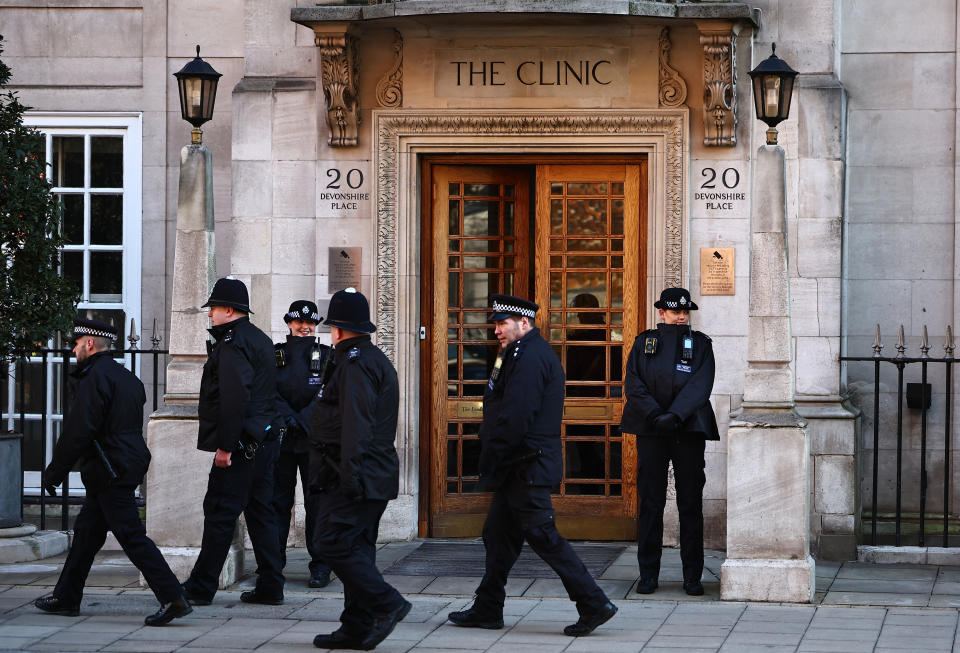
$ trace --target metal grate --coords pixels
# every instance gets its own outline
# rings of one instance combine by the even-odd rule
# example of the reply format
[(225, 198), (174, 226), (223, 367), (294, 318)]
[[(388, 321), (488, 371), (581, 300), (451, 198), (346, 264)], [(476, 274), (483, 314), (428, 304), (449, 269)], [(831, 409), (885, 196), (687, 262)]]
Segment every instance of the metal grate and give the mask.
[[(419, 576), (453, 576), (482, 577), (484, 570), (485, 548), (481, 541), (428, 541), (422, 543), (419, 547), (384, 570), (384, 574)], [(621, 543), (570, 543), (593, 577), (598, 577), (622, 554), (627, 546)], [(525, 543), (521, 554), (510, 573), (511, 577), (534, 578), (554, 578), (557, 574)]]

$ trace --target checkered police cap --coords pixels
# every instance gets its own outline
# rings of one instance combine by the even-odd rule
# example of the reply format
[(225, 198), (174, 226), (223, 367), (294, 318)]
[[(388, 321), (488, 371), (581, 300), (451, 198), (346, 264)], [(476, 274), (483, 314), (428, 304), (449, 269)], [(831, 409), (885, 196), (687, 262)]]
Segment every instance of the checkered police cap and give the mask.
[(510, 295), (493, 294), (491, 297), (491, 311), (487, 318), (491, 322), (503, 320), (508, 317), (515, 316), (526, 317), (534, 319), (539, 308), (534, 302)]
[(666, 310), (698, 310), (698, 306), (691, 300), (689, 290), (682, 288), (666, 288), (661, 293), (660, 298), (654, 305), (655, 308)]
[(314, 302), (307, 300), (296, 300), (290, 304), (288, 311), (284, 316), (285, 324), (295, 320), (310, 321), (318, 324), (323, 321), (319, 314), (317, 306)]
[(83, 318), (74, 318), (73, 323), (73, 338), (74, 340), (82, 336), (106, 337), (112, 341), (116, 341), (118, 337), (117, 329), (112, 325), (101, 321)]

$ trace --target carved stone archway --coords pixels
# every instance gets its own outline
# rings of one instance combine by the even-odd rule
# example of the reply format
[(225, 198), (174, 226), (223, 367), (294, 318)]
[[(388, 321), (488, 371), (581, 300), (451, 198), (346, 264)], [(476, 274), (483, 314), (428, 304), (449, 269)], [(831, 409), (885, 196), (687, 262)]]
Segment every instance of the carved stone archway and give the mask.
[(683, 244), (688, 140), (688, 111), (684, 108), (619, 111), (614, 110), (568, 111), (467, 111), (373, 111), (376, 200), (376, 252), (375, 305), (378, 345), (398, 364), (398, 336), (411, 327), (419, 313), (409, 294), (399, 292), (402, 286), (416, 292), (408, 280), (417, 277), (418, 192), (416, 160), (419, 155), (433, 153), (508, 153), (512, 152), (556, 154), (646, 154), (650, 156), (648, 195), (648, 306), (662, 287), (682, 284), (686, 268)]
[(402, 539), (416, 536), (418, 524), (420, 396), (418, 337), (420, 314), (420, 198), (418, 157), (427, 153), (486, 154), (532, 153), (582, 155), (646, 154), (649, 158), (647, 229), (647, 314), (654, 315), (652, 305), (662, 287), (681, 284), (687, 271), (683, 244), (688, 133), (688, 110), (682, 107), (674, 109), (583, 111), (475, 111), (379, 110), (373, 112), (373, 146), (376, 207), (376, 267), (373, 287), (377, 342), (398, 368), (402, 401), (398, 424), (397, 447), (401, 460), (400, 496), (386, 511), (380, 535)]

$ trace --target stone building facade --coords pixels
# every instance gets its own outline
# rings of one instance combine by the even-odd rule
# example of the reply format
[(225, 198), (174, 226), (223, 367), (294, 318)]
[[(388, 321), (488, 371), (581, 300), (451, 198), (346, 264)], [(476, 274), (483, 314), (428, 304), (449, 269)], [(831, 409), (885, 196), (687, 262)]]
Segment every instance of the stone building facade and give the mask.
[[(558, 520), (570, 536), (584, 539), (631, 539), (636, 507), (632, 440), (617, 431), (623, 361), (636, 333), (655, 324), (654, 302), (663, 286), (687, 285), (700, 306), (693, 325), (712, 337), (719, 369), (712, 399), (723, 437), (707, 446), (706, 545), (726, 547), (727, 483), (751, 477), (752, 469), (727, 467), (726, 426), (741, 406), (747, 367), (754, 165), (766, 128), (755, 119), (748, 72), (775, 49), (798, 72), (790, 119), (779, 126), (786, 164), (789, 287), (777, 289), (788, 301), (795, 411), (806, 420), (810, 454), (810, 544), (823, 559), (856, 556), (861, 515), (872, 488), (870, 469), (873, 418), (872, 369), (840, 363), (840, 355), (869, 355), (877, 322), (889, 346), (900, 323), (914, 348), (925, 324), (933, 342), (953, 323), (956, 285), (957, 2), (928, 0), (922, 13), (896, 0), (723, 1), (533, 0), (400, 0), (384, 2), (121, 0), (20, 2), (0, 1), (0, 31), (15, 85), (38, 127), (50, 133), (51, 164), (62, 165), (77, 144), (91, 172), (107, 137), (122, 138), (124, 187), (63, 183), (62, 194), (81, 196), (86, 232), (75, 247), (85, 258), (89, 308), (121, 311), (167, 334), (173, 293), (179, 151), (188, 142), (173, 76), (201, 45), (201, 56), (222, 74), (214, 119), (204, 127), (204, 141), (213, 153), (217, 274), (239, 277), (250, 287), (254, 322), (279, 341), (285, 333), (282, 315), (294, 297), (326, 298), (349, 281), (371, 298), (378, 341), (399, 369), (403, 398), (397, 442), (402, 462), (400, 498), (386, 511), (384, 538), (475, 536), (482, 518), (484, 498), (474, 492), (478, 387), (491, 361), (492, 338), (479, 317), (489, 292), (514, 291), (541, 303), (541, 328), (564, 358), (570, 383), (564, 429), (566, 476), (557, 498)], [(97, 198), (122, 194), (123, 238), (122, 291), (98, 293), (97, 256)], [(906, 420), (905, 479), (919, 478), (919, 422), (912, 412)], [(930, 446), (943, 452), (942, 406), (952, 390), (934, 382)], [(883, 478), (889, 478), (895, 426), (883, 421)], [(943, 454), (930, 453), (931, 495), (943, 487)], [(884, 376), (884, 415), (896, 397), (896, 372)], [(904, 506), (916, 510), (917, 481), (904, 482)], [(880, 511), (890, 510), (890, 482), (884, 481)], [(175, 460), (185, 452), (171, 449), (157, 458)]]

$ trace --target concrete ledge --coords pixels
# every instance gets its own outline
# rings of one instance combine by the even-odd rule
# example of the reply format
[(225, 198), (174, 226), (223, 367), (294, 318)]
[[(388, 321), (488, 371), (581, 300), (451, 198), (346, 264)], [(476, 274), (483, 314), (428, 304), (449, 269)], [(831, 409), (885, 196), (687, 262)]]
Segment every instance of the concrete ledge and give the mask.
[(954, 547), (925, 547), (907, 546), (903, 547), (887, 546), (857, 546), (857, 560), (861, 562), (881, 564), (919, 564), (942, 565), (960, 565), (960, 548)]
[(728, 559), (721, 565), (721, 599), (731, 601), (752, 601), (775, 602), (813, 603), (815, 584), (815, 562), (808, 555), (805, 560), (765, 559)]
[(6, 564), (38, 560), (58, 555), (66, 551), (69, 546), (69, 537), (67, 533), (59, 531), (39, 531), (33, 534), (16, 537), (10, 537), (0, 538), (0, 564)]
[[(181, 583), (188, 578), (199, 555), (200, 547), (158, 547), (168, 565)], [(230, 548), (219, 579), (219, 588), (223, 589), (237, 582), (244, 574), (244, 548), (235, 542)], [(141, 573), (139, 579), (140, 587), (149, 587)]]

